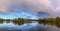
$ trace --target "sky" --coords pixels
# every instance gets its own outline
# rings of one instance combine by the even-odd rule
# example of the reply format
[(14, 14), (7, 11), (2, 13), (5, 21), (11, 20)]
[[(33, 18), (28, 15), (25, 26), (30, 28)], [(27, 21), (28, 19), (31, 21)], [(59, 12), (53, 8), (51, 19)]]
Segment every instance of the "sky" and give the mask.
[(39, 18), (52, 17), (60, 16), (60, 0), (0, 0), (0, 18)]

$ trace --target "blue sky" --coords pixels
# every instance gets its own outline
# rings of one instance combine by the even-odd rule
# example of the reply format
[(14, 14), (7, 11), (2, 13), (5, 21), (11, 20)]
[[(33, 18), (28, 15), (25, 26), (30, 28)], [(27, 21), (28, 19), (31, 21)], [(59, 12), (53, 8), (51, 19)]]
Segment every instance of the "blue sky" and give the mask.
[[(27, 17), (34, 18), (40, 18), (49, 17), (53, 17), (60, 16), (60, 0), (0, 0), (0, 17), (3, 18), (29, 18)], [(40, 13), (39, 14), (39, 12), (40, 12)], [(41, 12), (42, 12), (42, 13), (41, 14)]]
[(6, 14), (2, 14), (1, 13), (0, 18), (8, 19), (11, 18), (9, 19), (18, 18), (30, 18), (35, 19), (36, 17), (37, 16), (26, 13), (19, 13), (21, 14), (17, 13), (19, 14), (16, 13), (15, 14), (11, 14), (7, 15), (9, 14), (4, 15)]

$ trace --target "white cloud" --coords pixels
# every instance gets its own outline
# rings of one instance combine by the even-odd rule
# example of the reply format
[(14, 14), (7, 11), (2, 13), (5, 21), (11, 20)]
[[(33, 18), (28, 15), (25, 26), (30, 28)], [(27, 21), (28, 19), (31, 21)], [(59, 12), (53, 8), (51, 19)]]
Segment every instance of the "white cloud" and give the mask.
[[(57, 10), (58, 8), (57, 9), (52, 6), (54, 6), (50, 0), (0, 0), (0, 12), (3, 13), (7, 13), (5, 12), (10, 13), (14, 13), (15, 11), (15, 13), (19, 11), (20, 13), (20, 11), (23, 12), (24, 12), (37, 15), (39, 13), (37, 12), (42, 12), (47, 13), (52, 16), (57, 16), (58, 11), (60, 11), (60, 10)], [(18, 10), (13, 10), (15, 9), (20, 9)], [(59, 2), (60, 2), (60, 1), (59, 0)]]
[[(36, 12), (46, 12), (50, 14), (52, 11), (53, 13), (53, 7), (50, 1), (48, 0), (24, 0), (26, 1), (22, 0), (18, 0), (14, 2), (18, 5), (22, 6), (21, 5), (23, 6), (21, 7), (24, 7), (32, 11), (32, 10)], [(22, 2), (19, 2), (20, 1)], [(19, 4), (17, 4), (17, 3), (18, 3)]]
[[(3, 12), (7, 12), (5, 11), (10, 10), (10, 6), (11, 8), (13, 4), (14, 7), (14, 4), (19, 5), (19, 8), (21, 5), (24, 9), (24, 7), (30, 10), (30, 9), (40, 11), (44, 11), (46, 10), (42, 10), (42, 7), (44, 9), (45, 6), (46, 8), (47, 9), (52, 7), (52, 6), (49, 0), (0, 0), (0, 11)], [(16, 5), (15, 7), (17, 7)]]
[(0, 12), (6, 13), (7, 12), (8, 12), (10, 5), (10, 0), (0, 0)]

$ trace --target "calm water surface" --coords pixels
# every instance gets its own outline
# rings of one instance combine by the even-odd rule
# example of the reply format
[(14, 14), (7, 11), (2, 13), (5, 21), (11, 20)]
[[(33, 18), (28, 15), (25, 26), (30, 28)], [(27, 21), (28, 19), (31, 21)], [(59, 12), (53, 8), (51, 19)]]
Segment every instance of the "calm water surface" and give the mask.
[(0, 31), (60, 31), (60, 28), (57, 27), (53, 25), (47, 25), (39, 24), (35, 22), (31, 23), (26, 23), (21, 25), (10, 23), (12, 22), (8, 23), (4, 22), (5, 23), (1, 23), (0, 26)]

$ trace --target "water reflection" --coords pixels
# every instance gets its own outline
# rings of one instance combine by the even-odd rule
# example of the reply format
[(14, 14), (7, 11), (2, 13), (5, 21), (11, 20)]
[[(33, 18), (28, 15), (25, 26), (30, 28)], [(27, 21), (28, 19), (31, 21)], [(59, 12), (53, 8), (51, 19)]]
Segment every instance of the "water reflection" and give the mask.
[(57, 26), (51, 25), (49, 25), (45, 24), (47, 25), (41, 24), (36, 23), (38, 22), (28, 23), (14, 23), (10, 21), (4, 21), (0, 23), (0, 31), (60, 31), (60, 28), (55, 27)]

